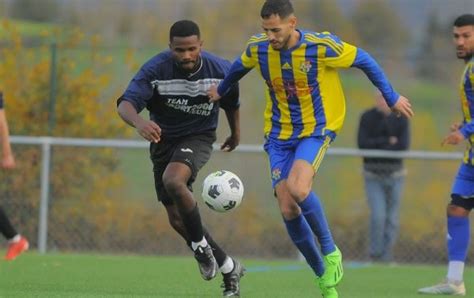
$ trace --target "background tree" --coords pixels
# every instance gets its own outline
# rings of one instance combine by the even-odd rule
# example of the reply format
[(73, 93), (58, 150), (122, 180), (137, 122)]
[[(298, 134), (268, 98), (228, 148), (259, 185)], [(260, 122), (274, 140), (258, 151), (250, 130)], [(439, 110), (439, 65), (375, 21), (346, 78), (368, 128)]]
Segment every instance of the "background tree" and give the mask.
[[(446, 67), (445, 57), (454, 57), (453, 47), (450, 39), (451, 33), (451, 28), (450, 24), (445, 24), (440, 21), (437, 11), (432, 11), (429, 18), (424, 32), (421, 38), (420, 48), (418, 50), (417, 57), (416, 72), (419, 77), (428, 80), (441, 81), (452, 80), (453, 69)], [(459, 77), (455, 77), (456, 81)]]
[(371, 52), (378, 57), (388, 56), (399, 58), (406, 48), (410, 38), (407, 28), (404, 28), (404, 23), (397, 14), (395, 10), (384, 0), (363, 0), (357, 5), (352, 16), (352, 23), (357, 25), (354, 26), (357, 31), (360, 38), (360, 46)]
[[(72, 239), (66, 240), (71, 228), (80, 229), (87, 234), (84, 242), (73, 241), (76, 249), (89, 243), (96, 242), (108, 245), (108, 241), (102, 239), (106, 234), (116, 230), (119, 238), (127, 235), (118, 230), (117, 218), (130, 218), (128, 214), (141, 213), (140, 218), (146, 218), (152, 211), (146, 210), (139, 202), (115, 207), (112, 201), (122, 198), (119, 187), (123, 182), (123, 175), (117, 171), (118, 157), (114, 149), (55, 147), (52, 164), (50, 212), (49, 225), (58, 229), (50, 232), (50, 241), (57, 246), (70, 247)], [(58, 31), (53, 34), (58, 43), (59, 59), (57, 66), (57, 100), (55, 108), (56, 124), (52, 132), (53, 136), (104, 138), (123, 136), (130, 132), (115, 114), (115, 103), (118, 93), (105, 99), (103, 97), (112, 72), (106, 70), (111, 60), (97, 53), (97, 37), (86, 37), (78, 30), (64, 32)], [(47, 134), (50, 85), (50, 57), (49, 38), (45, 37), (44, 44), (31, 48), (24, 47), (22, 40), (15, 27), (4, 21), (2, 28), (6, 34), (5, 43), (0, 52), (0, 87), (4, 92), (6, 108), (12, 135), (42, 136)], [(1, 173), (4, 183), (0, 184), (0, 197), (7, 208), (13, 208), (15, 204), (21, 204), (23, 210), (37, 210), (39, 193), (39, 174), (41, 155), (40, 149), (36, 146), (15, 146), (14, 151), (18, 166), (14, 173)], [(37, 230), (37, 214), (21, 213), (22, 232), (26, 235), (35, 235)], [(78, 55), (72, 48), (78, 48), (81, 43), (84, 54)], [(134, 225), (143, 225), (140, 220)]]
[(42, 22), (47, 21), (56, 21), (58, 17), (59, 7), (58, 0), (43, 0), (39, 1), (35, 0), (14, 0), (9, 7), (10, 11), (10, 16), (14, 18), (23, 19)]
[(300, 2), (302, 3), (295, 2), (295, 8), (302, 28), (319, 32), (328, 31), (339, 36), (343, 40), (348, 42), (357, 44), (358, 40), (358, 34), (351, 22), (342, 11), (340, 6), (337, 1), (327, 0), (318, 0), (316, 6), (312, 1)]

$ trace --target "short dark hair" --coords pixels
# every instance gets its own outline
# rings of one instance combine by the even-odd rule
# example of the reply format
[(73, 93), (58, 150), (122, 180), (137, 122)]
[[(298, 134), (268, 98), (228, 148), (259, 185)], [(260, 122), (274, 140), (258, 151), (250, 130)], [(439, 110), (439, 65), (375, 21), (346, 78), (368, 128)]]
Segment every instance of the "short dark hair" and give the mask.
[(169, 38), (170, 42), (172, 41), (174, 37), (186, 37), (190, 36), (197, 35), (198, 38), (200, 38), (200, 31), (199, 27), (195, 22), (188, 20), (181, 20), (176, 22), (171, 26), (170, 31)]
[(472, 25), (474, 26), (474, 15), (472, 14), (464, 14), (460, 16), (455, 20), (453, 25), (456, 27), (460, 27)]
[(288, 0), (266, 0), (261, 9), (260, 16), (265, 19), (270, 17), (272, 15), (277, 15), (282, 19), (287, 17), (294, 13), (294, 10), (292, 5), (290, 1)]

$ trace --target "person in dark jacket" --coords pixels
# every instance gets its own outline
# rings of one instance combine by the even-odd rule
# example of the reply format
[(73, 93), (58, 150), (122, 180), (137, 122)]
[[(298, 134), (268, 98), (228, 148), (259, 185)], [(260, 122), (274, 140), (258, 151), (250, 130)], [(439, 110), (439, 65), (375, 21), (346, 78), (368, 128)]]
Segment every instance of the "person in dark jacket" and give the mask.
[[(364, 157), (363, 162), (366, 197), (371, 210), (370, 223), (370, 242), (369, 251), (372, 261), (388, 262), (392, 260), (392, 251), (399, 229), (399, 211), (401, 195), (403, 189), (405, 172), (402, 159), (396, 158), (380, 158)], [(376, 94), (376, 105), (362, 114), (359, 125), (358, 134), (358, 148), (363, 149), (394, 150), (407, 150), (409, 146), (409, 123), (406, 117), (399, 117), (391, 112), (380, 93)]]

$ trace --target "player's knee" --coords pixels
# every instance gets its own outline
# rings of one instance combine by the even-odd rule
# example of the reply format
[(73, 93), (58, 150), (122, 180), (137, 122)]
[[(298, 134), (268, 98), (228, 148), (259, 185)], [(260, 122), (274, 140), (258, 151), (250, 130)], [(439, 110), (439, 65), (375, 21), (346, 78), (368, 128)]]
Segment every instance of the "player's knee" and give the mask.
[(309, 194), (311, 190), (311, 188), (301, 183), (299, 183), (295, 181), (290, 181), (290, 179), (287, 183), (287, 187), (290, 194), (297, 202), (304, 200)]
[(451, 202), (447, 207), (447, 215), (449, 216), (460, 217), (464, 217), (469, 216), (469, 210), (468, 210), (463, 207), (452, 203), (454, 202)]
[(165, 188), (168, 193), (174, 195), (182, 191), (183, 188), (186, 188), (186, 184), (178, 177), (168, 176), (164, 176), (163, 179), (163, 184)]
[(279, 205), (280, 211), (284, 219), (288, 220), (296, 218), (301, 212), (301, 210), (298, 205), (294, 200), (290, 199), (288, 200), (280, 200)]
[(295, 206), (288, 206), (282, 207), (281, 206), (280, 211), (282, 215), (285, 220), (290, 220), (295, 218), (300, 214), (300, 210), (297, 205), (293, 205)]

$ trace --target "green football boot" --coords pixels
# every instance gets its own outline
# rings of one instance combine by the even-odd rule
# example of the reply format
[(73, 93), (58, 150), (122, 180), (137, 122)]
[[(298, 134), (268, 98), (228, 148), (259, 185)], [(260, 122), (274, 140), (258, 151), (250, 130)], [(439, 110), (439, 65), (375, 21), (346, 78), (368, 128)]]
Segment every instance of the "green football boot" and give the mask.
[(323, 284), (324, 284), (326, 288), (331, 288), (336, 286), (341, 280), (343, 276), (342, 254), (340, 250), (336, 247), (335, 251), (323, 257), (325, 267), (325, 271), (323, 275), (320, 279)]
[(323, 282), (322, 278), (319, 278), (318, 280), (320, 291), (321, 289), (322, 297), (325, 298), (337, 298), (339, 297), (337, 291), (335, 287), (326, 287), (324, 283)]

